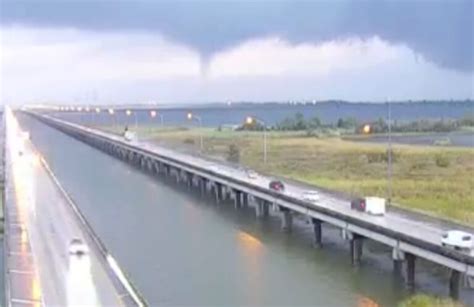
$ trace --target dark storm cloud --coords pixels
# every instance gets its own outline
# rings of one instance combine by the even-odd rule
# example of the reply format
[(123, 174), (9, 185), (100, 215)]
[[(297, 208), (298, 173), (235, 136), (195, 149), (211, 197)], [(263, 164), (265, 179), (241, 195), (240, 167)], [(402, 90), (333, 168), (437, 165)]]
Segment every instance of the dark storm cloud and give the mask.
[(15, 24), (39, 26), (60, 27), (64, 26), (90, 30), (121, 31), (140, 30), (162, 34), (169, 38), (193, 47), (206, 57), (220, 50), (233, 46), (246, 39), (270, 35), (277, 35), (292, 42), (318, 42), (355, 36), (364, 38), (376, 35), (391, 42), (405, 44), (428, 59), (441, 66), (463, 71), (474, 71), (474, 40), (473, 29), (474, 1), (468, 0), (368, 1), (347, 1), (327, 2), (305, 1), (209, 1), (69, 1), (1, 0), (0, 15), (1, 23), (5, 25)]

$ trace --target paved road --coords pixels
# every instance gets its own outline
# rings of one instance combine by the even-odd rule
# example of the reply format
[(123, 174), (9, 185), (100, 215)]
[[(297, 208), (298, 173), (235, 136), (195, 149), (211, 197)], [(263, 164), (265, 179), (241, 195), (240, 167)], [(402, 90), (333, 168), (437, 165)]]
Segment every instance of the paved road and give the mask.
[[(24, 276), (21, 280), (10, 283), (11, 293), (21, 293), (21, 297), (10, 296), (13, 305), (20, 303), (24, 299), (26, 303), (40, 304), (47, 306), (82, 306), (86, 305), (119, 306), (124, 305), (105, 267), (103, 259), (96, 246), (91, 240), (74, 214), (67, 200), (44, 165), (44, 161), (35, 150), (29, 140), (21, 141), (21, 134), (15, 118), (7, 111), (7, 137), (6, 166), (8, 179), (12, 182), (7, 190), (8, 206), (14, 207), (8, 210), (17, 216), (15, 223), (21, 228), (20, 241), (27, 243), (24, 248), (20, 248), (8, 257), (7, 264), (7, 270), (14, 267), (18, 259), (26, 258), (31, 260), (28, 269), (29, 274)], [(80, 257), (68, 254), (69, 241), (74, 238), (81, 238), (88, 246), (90, 251), (88, 255)], [(18, 291), (19, 287), (25, 291)]]
[[(327, 192), (313, 188), (320, 193), (320, 200), (312, 205), (331, 209), (343, 214), (370, 222), (419, 239), (437, 245), (441, 245), (441, 236), (445, 231), (453, 229), (452, 223), (445, 222), (438, 220), (431, 222), (425, 219), (421, 219), (417, 216), (404, 213), (389, 211), (383, 216), (374, 216), (361, 212), (355, 211), (350, 209), (350, 204), (348, 200), (339, 198)], [(249, 178), (246, 171), (232, 166), (212, 161), (208, 159), (194, 155), (173, 150), (145, 141), (133, 141), (133, 145), (138, 146), (161, 155), (181, 160), (199, 167), (207, 167), (216, 172), (242, 180), (250, 182), (262, 187), (267, 188), (272, 177), (260, 175), (255, 179)], [(308, 190), (308, 185), (287, 182), (285, 185), (286, 189), (285, 193), (298, 198), (302, 198), (303, 192)], [(94, 129), (85, 128), (110, 138), (120, 141), (124, 141), (123, 137)], [(468, 228), (472, 233), (474, 233), (474, 229)], [(465, 226), (459, 227), (466, 230)], [(471, 254), (474, 258), (474, 250)]]

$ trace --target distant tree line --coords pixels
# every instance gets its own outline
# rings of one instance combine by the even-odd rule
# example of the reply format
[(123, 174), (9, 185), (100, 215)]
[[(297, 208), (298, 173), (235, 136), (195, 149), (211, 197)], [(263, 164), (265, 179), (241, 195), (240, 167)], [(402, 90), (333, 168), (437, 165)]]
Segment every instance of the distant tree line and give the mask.
[[(461, 127), (474, 127), (474, 114), (466, 114), (462, 119), (440, 119), (436, 120), (422, 119), (411, 121), (400, 121), (394, 120), (391, 128), (392, 132), (397, 132), (401, 133), (406, 132), (450, 132), (458, 130)], [(357, 133), (363, 133), (363, 129), (366, 124), (369, 124), (371, 133), (384, 133), (388, 132), (388, 124), (386, 120), (380, 117), (377, 121), (359, 124), (356, 130)]]
[[(362, 122), (353, 117), (339, 118), (336, 122), (327, 124), (322, 123), (318, 116), (314, 116), (310, 118), (305, 118), (304, 114), (299, 112), (294, 115), (286, 118), (272, 126), (266, 128), (270, 130), (285, 131), (311, 131), (333, 129), (342, 129), (350, 132), (363, 133), (365, 125), (370, 125), (370, 133), (384, 133), (388, 132), (388, 124), (385, 118), (380, 118), (374, 121)], [(474, 127), (474, 113), (470, 114), (466, 114), (462, 119), (440, 119), (436, 120), (422, 119), (410, 121), (393, 120), (391, 128), (393, 132), (447, 132), (454, 131), (463, 126), (467, 126)], [(260, 122), (254, 121), (255, 122), (244, 124), (236, 130), (260, 131), (265, 128)]]

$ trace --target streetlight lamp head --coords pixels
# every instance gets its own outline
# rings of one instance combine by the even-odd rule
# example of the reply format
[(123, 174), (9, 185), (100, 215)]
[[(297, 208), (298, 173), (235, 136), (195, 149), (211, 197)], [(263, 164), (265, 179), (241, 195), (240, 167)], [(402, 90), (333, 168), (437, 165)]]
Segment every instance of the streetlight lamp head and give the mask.
[(187, 119), (190, 120), (191, 120), (193, 116), (192, 113), (188, 112), (190, 113), (187, 113)]
[(253, 124), (254, 120), (251, 116), (248, 116), (246, 119), (246, 123), (249, 125)]
[(365, 134), (369, 134), (371, 131), (371, 126), (369, 124), (365, 124), (363, 127), (363, 131)]

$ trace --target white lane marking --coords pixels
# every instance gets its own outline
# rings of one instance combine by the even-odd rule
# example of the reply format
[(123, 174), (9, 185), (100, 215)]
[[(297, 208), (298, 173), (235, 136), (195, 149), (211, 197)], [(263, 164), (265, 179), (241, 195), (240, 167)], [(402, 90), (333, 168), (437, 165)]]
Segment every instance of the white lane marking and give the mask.
[(137, 294), (122, 271), (113, 257), (109, 254), (108, 256), (107, 254), (107, 260), (110, 266), (123, 285), (132, 297), (137, 305), (141, 307), (143, 307), (144, 306), (139, 298)]

